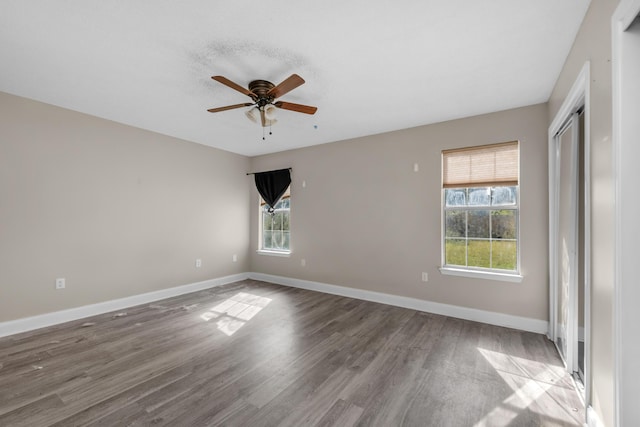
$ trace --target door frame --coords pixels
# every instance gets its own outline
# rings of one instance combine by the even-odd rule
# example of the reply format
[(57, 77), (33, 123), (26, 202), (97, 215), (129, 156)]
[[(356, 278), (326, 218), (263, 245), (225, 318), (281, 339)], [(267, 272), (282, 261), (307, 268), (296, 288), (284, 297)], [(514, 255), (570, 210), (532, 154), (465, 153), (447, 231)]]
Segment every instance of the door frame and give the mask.
[[(551, 341), (556, 342), (558, 273), (559, 271), (557, 239), (557, 234), (559, 227), (558, 220), (559, 157), (558, 134), (575, 113), (584, 107), (584, 131), (583, 140), (584, 160), (581, 166), (584, 171), (584, 243), (584, 291), (585, 295), (584, 320), (584, 345), (585, 349), (584, 362), (584, 399), (588, 405), (591, 401), (591, 356), (590, 352), (591, 328), (591, 178), (590, 157), (591, 153), (590, 134), (590, 62), (586, 61), (572, 87), (551, 124), (548, 130), (549, 180), (549, 327), (548, 336)], [(578, 332), (577, 328), (570, 335), (568, 345), (575, 346), (574, 350), (568, 351), (566, 364), (571, 373), (578, 368), (573, 366), (576, 360)], [(577, 320), (577, 289), (574, 288), (570, 316)], [(577, 202), (573, 202), (572, 212), (577, 213)]]
[[(640, 321), (637, 305), (640, 300), (640, 292), (636, 286), (637, 269), (634, 254), (634, 236), (638, 229), (635, 219), (640, 213), (640, 203), (632, 198), (623, 198), (622, 194), (628, 187), (632, 187), (638, 176), (633, 160), (640, 154), (637, 144), (637, 136), (639, 129), (635, 115), (640, 111), (640, 101), (631, 90), (637, 91), (638, 79), (636, 70), (640, 68), (637, 56), (628, 46), (629, 36), (626, 31), (640, 13), (640, 0), (621, 0), (612, 17), (612, 100), (613, 118), (612, 125), (613, 167), (615, 184), (614, 203), (615, 238), (614, 247), (614, 297), (613, 318), (614, 340), (614, 425), (619, 426), (637, 420), (640, 413), (636, 400), (639, 387), (637, 379), (640, 370), (636, 362), (640, 354), (640, 345), (637, 340), (635, 327)], [(633, 71), (629, 73), (628, 66), (633, 67)], [(622, 74), (625, 68), (628, 74)]]

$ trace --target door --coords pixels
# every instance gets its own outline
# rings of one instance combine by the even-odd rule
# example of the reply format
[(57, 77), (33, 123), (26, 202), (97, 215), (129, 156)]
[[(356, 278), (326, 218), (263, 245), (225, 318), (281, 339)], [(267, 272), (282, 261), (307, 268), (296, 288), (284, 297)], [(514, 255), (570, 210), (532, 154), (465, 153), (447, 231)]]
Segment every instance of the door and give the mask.
[(578, 114), (574, 113), (570, 118), (557, 136), (557, 224), (556, 245), (557, 249), (556, 308), (555, 343), (566, 365), (568, 371), (573, 372), (577, 361), (577, 349), (573, 342), (577, 343), (577, 280), (578, 218), (578, 181), (577, 154), (579, 130), (579, 121)]
[(590, 362), (591, 310), (591, 186), (590, 105), (589, 101), (590, 75), (590, 62), (586, 61), (570, 91), (549, 127), (549, 318), (549, 337), (556, 345), (569, 373), (583, 380), (582, 392), (586, 402), (591, 402)]
[(578, 246), (577, 257), (577, 291), (578, 297), (577, 316), (578, 320), (577, 327), (575, 361), (574, 367), (577, 372), (577, 382), (579, 386), (584, 392), (586, 361), (586, 343), (587, 339), (585, 335), (586, 328), (587, 298), (587, 282), (590, 272), (588, 267), (589, 263), (588, 258), (589, 254), (586, 244), (588, 233), (586, 226), (587, 215), (586, 208), (587, 204), (585, 168), (585, 118), (584, 109), (579, 113), (578, 142), (578, 160), (577, 164), (578, 170), (578, 238), (577, 242)]

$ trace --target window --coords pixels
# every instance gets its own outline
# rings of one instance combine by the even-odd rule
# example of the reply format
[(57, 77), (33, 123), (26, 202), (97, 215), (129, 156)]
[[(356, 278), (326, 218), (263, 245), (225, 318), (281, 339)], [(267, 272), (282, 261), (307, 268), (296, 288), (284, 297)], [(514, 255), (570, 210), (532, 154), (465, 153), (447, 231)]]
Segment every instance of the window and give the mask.
[(519, 270), (518, 254), (519, 218), (519, 150), (517, 141), (507, 143), (461, 149), (443, 151), (443, 267), (448, 268), (512, 274), (518, 274)]
[(291, 200), (289, 188), (275, 206), (273, 214), (268, 212), (268, 207), (264, 200), (260, 199), (260, 216), (261, 240), (260, 249), (264, 251), (288, 253), (290, 250), (290, 206)]

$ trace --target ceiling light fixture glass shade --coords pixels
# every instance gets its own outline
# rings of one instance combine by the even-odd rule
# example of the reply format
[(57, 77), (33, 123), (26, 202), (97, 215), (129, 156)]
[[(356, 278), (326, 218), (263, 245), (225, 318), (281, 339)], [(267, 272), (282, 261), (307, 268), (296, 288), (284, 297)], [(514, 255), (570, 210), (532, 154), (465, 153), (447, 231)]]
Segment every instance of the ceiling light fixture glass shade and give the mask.
[(271, 121), (271, 124), (274, 124), (276, 120), (275, 121), (276, 113), (276, 108), (274, 105), (270, 104), (264, 107), (264, 112), (266, 121)]
[(258, 123), (259, 116), (259, 112), (257, 108), (255, 107), (253, 107), (251, 108), (245, 112), (246, 117), (250, 120), (255, 123)]

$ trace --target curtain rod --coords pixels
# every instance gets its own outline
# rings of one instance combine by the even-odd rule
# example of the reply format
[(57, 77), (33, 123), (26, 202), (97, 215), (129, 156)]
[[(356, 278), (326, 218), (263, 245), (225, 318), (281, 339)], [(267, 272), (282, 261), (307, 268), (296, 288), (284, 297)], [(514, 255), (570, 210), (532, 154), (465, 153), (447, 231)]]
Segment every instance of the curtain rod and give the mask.
[[(293, 171), (291, 167), (288, 168), (286, 168), (277, 170), (269, 171), (264, 171), (267, 172), (275, 172), (285, 170)], [(253, 175), (259, 173), (265, 173), (263, 172), (249, 172), (251, 173), (246, 173), (246, 175)]]

